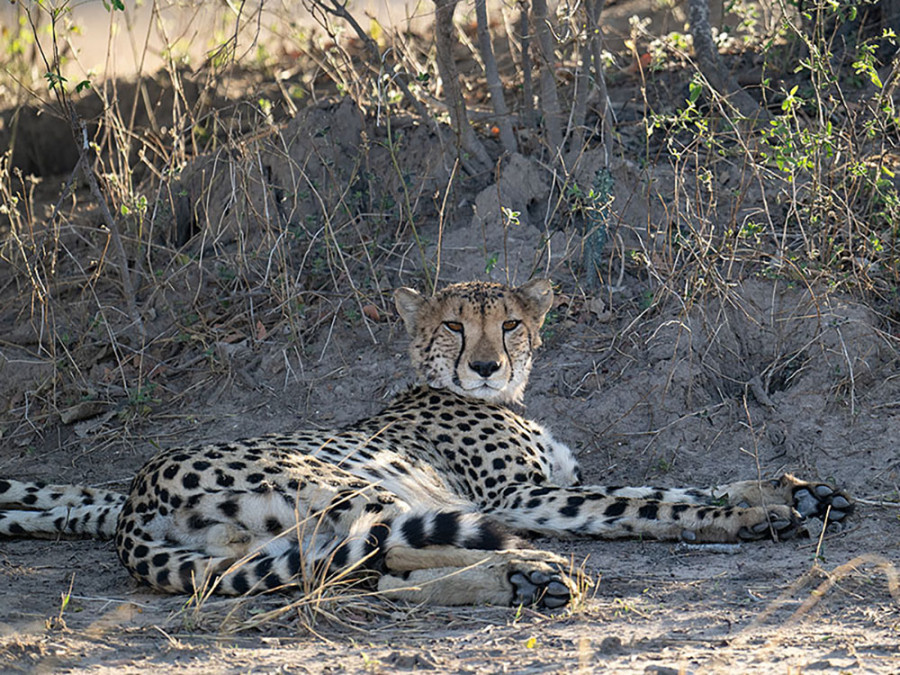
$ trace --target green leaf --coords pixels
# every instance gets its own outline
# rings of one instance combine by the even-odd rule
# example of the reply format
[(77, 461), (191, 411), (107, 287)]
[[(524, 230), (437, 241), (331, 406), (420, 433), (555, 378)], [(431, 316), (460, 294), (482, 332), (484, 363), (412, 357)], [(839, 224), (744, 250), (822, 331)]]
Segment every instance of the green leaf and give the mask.
[(695, 104), (699, 97), (702, 90), (702, 86), (696, 81), (692, 81), (689, 85), (689, 94), (688, 101)]
[(54, 72), (48, 72), (44, 74), (44, 77), (48, 82), (49, 89), (53, 90), (57, 87), (62, 87), (67, 82), (66, 78)]

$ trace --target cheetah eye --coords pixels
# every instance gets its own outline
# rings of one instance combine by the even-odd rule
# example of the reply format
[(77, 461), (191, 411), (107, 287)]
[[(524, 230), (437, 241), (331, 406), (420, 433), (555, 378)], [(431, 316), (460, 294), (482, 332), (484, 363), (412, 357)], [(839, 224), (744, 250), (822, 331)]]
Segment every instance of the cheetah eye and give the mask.
[(448, 330), (454, 333), (463, 333), (463, 326), (461, 323), (452, 321), (445, 321), (444, 325)]
[(504, 331), (508, 332), (513, 330), (520, 325), (521, 321), (517, 320), (508, 320), (503, 322), (502, 326)]

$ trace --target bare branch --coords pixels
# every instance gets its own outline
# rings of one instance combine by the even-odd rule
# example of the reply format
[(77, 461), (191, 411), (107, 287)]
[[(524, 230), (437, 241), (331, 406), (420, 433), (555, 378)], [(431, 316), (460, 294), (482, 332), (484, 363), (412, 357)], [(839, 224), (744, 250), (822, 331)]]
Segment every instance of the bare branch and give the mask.
[(378, 72), (383, 71), (394, 84), (399, 87), (405, 98), (413, 108), (419, 117), (437, 131), (437, 125), (422, 104), (410, 91), (404, 78), (397, 73), (392, 65), (381, 52), (377, 44), (363, 29), (346, 7), (337, 0), (329, 0), (330, 5), (325, 5), (323, 0), (310, 0), (313, 5), (317, 5), (325, 12), (342, 19), (348, 23), (365, 46), (370, 56), (371, 63)]
[[(53, 58), (52, 65), (38, 42), (37, 45), (48, 72), (54, 74), (55, 80), (51, 87), (57, 99), (61, 112), (68, 120), (73, 137), (79, 149), (79, 157), (73, 175), (81, 168), (107, 228), (116, 255), (123, 293), (130, 318), (142, 338), (146, 337), (145, 328), (136, 304), (136, 298), (127, 256), (117, 223), (113, 217), (106, 199), (101, 190), (90, 161), (90, 147), (86, 125), (76, 111), (64, 86), (65, 79), (62, 75), (60, 68), (61, 63), (56, 34), (56, 13), (51, 15)], [(27, 11), (27, 17), (34, 35), (39, 34), (30, 11)]]
[(129, 316), (142, 337), (146, 337), (145, 329), (137, 307), (135, 293), (128, 264), (128, 260), (118, 225), (113, 216), (105, 197), (102, 192), (89, 159), (89, 147), (87, 130), (83, 121), (78, 118), (74, 108), (70, 106), (71, 117), (70, 122), (73, 133), (79, 145), (80, 156), (78, 162), (87, 181), (91, 192), (99, 208), (109, 234), (118, 262), (118, 269)]
[(586, 7), (589, 34), (588, 38), (592, 59), (594, 82), (599, 99), (598, 110), (602, 123), (601, 138), (608, 154), (612, 150), (612, 144), (613, 117), (605, 79), (605, 72), (602, 59), (603, 43), (603, 35), (600, 22), (600, 16), (605, 5), (605, 0), (587, 0)]
[(532, 75), (532, 63), (530, 51), (531, 39), (531, 33), (529, 25), (529, 5), (527, 0), (520, 0), (520, 30), (521, 64), (523, 79), (523, 96), (524, 100), (523, 115), (526, 123), (532, 128), (535, 124), (534, 95)]
[(600, 130), (603, 146), (608, 156), (612, 141), (612, 120), (602, 61), (602, 35), (599, 18), (606, 0), (585, 0), (584, 8), (585, 16), (585, 35), (578, 42), (581, 61), (575, 82), (576, 88), (575, 99), (566, 135), (569, 139), (569, 151), (566, 161), (567, 167), (571, 168), (584, 149), (585, 121), (589, 99), (596, 97), (598, 101), (598, 114), (600, 118)]

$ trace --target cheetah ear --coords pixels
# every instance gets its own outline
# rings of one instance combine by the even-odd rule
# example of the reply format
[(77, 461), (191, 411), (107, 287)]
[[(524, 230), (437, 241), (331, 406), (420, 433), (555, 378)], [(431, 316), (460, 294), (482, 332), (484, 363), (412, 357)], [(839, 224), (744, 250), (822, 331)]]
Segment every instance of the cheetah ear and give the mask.
[(552, 306), (554, 296), (551, 282), (546, 279), (534, 279), (515, 290), (528, 309), (533, 314), (539, 326), (542, 324), (545, 316)]
[(419, 313), (428, 302), (418, 291), (405, 287), (394, 290), (394, 300), (397, 310), (404, 322), (407, 332), (412, 336), (416, 328)]

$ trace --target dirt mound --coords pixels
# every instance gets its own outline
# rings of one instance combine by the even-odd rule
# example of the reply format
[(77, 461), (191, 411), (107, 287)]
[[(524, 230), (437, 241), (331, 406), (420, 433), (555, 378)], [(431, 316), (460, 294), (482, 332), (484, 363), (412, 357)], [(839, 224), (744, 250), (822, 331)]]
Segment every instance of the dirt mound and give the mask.
[[(830, 403), (842, 400), (844, 391), (853, 399), (859, 395), (855, 389), (871, 381), (872, 371), (880, 366), (883, 341), (875, 332), (876, 319), (870, 310), (845, 298), (786, 283), (750, 280), (730, 288), (707, 303), (693, 307), (679, 318), (662, 323), (647, 340), (647, 364), (666, 371), (677, 370), (680, 364), (696, 365), (702, 381), (668, 377), (670, 384), (685, 394), (675, 396), (679, 408), (683, 409), (749, 394), (768, 409), (791, 408), (825, 410)], [(814, 397), (814, 401), (803, 403), (807, 397)]]
[(711, 484), (756, 475), (758, 469), (768, 476), (784, 469), (834, 477), (863, 491), (873, 490), (871, 455), (855, 443), (875, 421), (863, 417), (874, 386), (881, 382), (894, 357), (870, 309), (846, 298), (767, 280), (748, 280), (691, 307), (664, 305), (650, 318), (593, 325), (574, 323), (558, 340), (551, 361), (537, 373), (532, 388), (531, 411), (554, 410), (578, 433), (591, 480), (599, 482), (634, 482), (637, 478), (670, 484), (698, 483)]
[[(189, 163), (176, 181), (165, 190), (157, 225), (179, 247), (193, 238), (195, 245), (223, 250), (236, 242), (253, 249), (269, 246), (286, 232), (295, 237), (317, 238), (325, 228), (337, 229), (365, 214), (370, 226), (376, 228), (406, 217), (433, 218), (436, 210), (431, 195), (446, 186), (450, 168), (443, 165), (444, 153), (428, 128), (403, 118), (389, 120), (365, 113), (347, 97), (338, 102), (327, 102), (305, 108), (283, 128), (264, 127), (236, 147), (205, 155)], [(166, 222), (173, 212), (166, 203), (174, 204), (174, 220)]]

